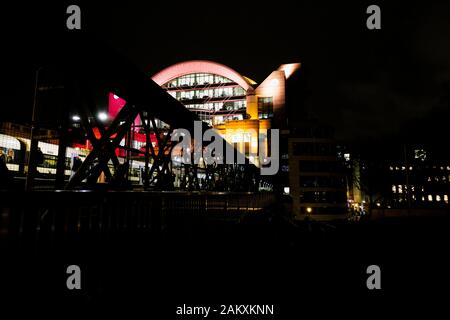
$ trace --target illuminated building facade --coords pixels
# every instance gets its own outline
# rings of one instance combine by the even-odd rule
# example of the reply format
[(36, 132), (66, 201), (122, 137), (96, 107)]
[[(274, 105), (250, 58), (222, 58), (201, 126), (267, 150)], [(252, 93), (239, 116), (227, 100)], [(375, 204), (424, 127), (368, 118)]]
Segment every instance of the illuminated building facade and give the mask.
[(384, 146), (382, 156), (366, 158), (361, 159), (361, 155), (348, 153), (343, 155), (348, 157), (348, 167), (351, 172), (348, 183), (349, 189), (349, 200), (355, 208), (359, 207), (371, 212), (373, 216), (396, 216), (445, 214), (449, 207), (450, 183), (450, 167), (449, 162), (439, 146), (407, 145), (393, 144)]
[(425, 149), (418, 147), (406, 152), (408, 158), (395, 161), (395, 159), (389, 162), (386, 182), (390, 184), (387, 187), (385, 201), (382, 205), (394, 208), (405, 208), (409, 207), (416, 208), (447, 208), (449, 204), (450, 186), (450, 169), (449, 162), (441, 159), (433, 159), (433, 154)]
[[(238, 73), (227, 66), (214, 62), (202, 60), (197, 60), (179, 63), (168, 67), (154, 75), (152, 79), (166, 90), (173, 97), (182, 103), (193, 112), (197, 113), (199, 118), (214, 127), (228, 142), (232, 144), (243, 154), (259, 154), (262, 148), (267, 152), (267, 145), (260, 146), (258, 140), (258, 134), (265, 134), (269, 128), (283, 129), (286, 125), (285, 98), (285, 84), (287, 79), (300, 67), (299, 63), (283, 65), (272, 73), (259, 85), (254, 81)], [(249, 159), (258, 166), (258, 159)]]

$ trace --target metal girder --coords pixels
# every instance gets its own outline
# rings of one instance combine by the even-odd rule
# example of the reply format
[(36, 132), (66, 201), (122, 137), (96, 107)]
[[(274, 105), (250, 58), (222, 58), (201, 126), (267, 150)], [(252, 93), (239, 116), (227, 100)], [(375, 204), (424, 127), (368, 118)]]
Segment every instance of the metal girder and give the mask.
[[(103, 171), (107, 180), (120, 185), (117, 175), (123, 171), (123, 167), (128, 165), (128, 157), (121, 164), (116, 154), (116, 149), (124, 149), (128, 155), (134, 153), (144, 155), (145, 165), (143, 183), (146, 188), (152, 187), (165, 190), (173, 188), (172, 162), (170, 157), (173, 146), (170, 136), (171, 131), (177, 128), (183, 128), (193, 133), (194, 122), (199, 120), (198, 116), (190, 111), (131, 63), (106, 46), (99, 45), (98, 41), (84, 37), (75, 37), (70, 39), (72, 49), (69, 53), (63, 52), (66, 78), (77, 87), (78, 93), (74, 106), (79, 114), (86, 136), (92, 145), (92, 149), (80, 167), (72, 176), (66, 188), (75, 188), (83, 184), (83, 180), (96, 181)], [(251, 190), (255, 182), (256, 168), (253, 164), (239, 165), (204, 165), (203, 166), (193, 165), (186, 166), (184, 171), (190, 186), (195, 189), (200, 189), (200, 183), (196, 182), (198, 171), (206, 174), (201, 189), (214, 190)], [(93, 95), (101, 90), (114, 93), (127, 102), (107, 127), (93, 115), (96, 109)], [(145, 134), (145, 150), (137, 150), (129, 144), (134, 122), (137, 117), (141, 118), (142, 128)], [(169, 125), (169, 130), (156, 127), (156, 118)], [(151, 138), (155, 134), (157, 146), (153, 146)], [(207, 124), (203, 123), (202, 132), (210, 128)], [(120, 145), (121, 141), (126, 138), (127, 142), (125, 146)], [(97, 137), (94, 128), (98, 130), (101, 137)], [(235, 148), (223, 141), (227, 148)]]

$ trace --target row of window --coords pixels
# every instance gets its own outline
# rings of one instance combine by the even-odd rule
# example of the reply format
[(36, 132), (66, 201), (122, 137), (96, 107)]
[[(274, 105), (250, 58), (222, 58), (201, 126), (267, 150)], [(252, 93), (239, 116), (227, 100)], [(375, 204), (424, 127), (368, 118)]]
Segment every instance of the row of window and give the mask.
[(411, 183), (421, 183), (425, 182), (436, 183), (444, 183), (444, 184), (450, 181), (450, 175), (446, 175), (430, 176), (416, 174), (412, 174), (409, 176), (410, 182)]
[(243, 115), (241, 114), (233, 114), (235, 115), (215, 116), (214, 119), (214, 124), (222, 124), (226, 122), (226, 121), (235, 120), (243, 120)]
[[(395, 194), (399, 194), (408, 193), (408, 187), (409, 186), (400, 184), (401, 185), (392, 185), (392, 193)], [(424, 193), (425, 191), (425, 190), (424, 186), (420, 186), (410, 185), (411, 193), (417, 192)], [(427, 190), (436, 189), (434, 188), (430, 188), (430, 186), (427, 186)]]
[[(449, 198), (447, 194), (441, 195), (442, 194), (431, 195), (433, 194), (430, 194), (426, 195), (419, 196), (413, 195), (411, 195), (411, 201), (418, 202), (442, 202), (446, 204), (450, 203), (449, 202)], [(398, 202), (407, 201), (407, 200), (406, 196), (402, 195), (398, 195), (398, 198), (394, 198), (393, 200)]]
[(218, 75), (203, 73), (196, 74), (190, 74), (184, 75), (171, 81), (163, 86), (171, 88), (175, 87), (190, 86), (202, 85), (213, 84), (229, 83), (233, 82), (229, 79)]
[[(400, 194), (404, 192), (407, 192), (407, 185), (392, 185), (392, 192), (394, 193), (398, 193)], [(412, 192), (419, 191), (424, 192), (424, 187), (422, 186), (417, 186), (411, 185), (411, 190)]]
[(233, 97), (236, 96), (245, 96), (245, 90), (240, 87), (226, 87), (224, 88), (207, 89), (201, 90), (197, 90), (175, 91), (168, 91), (172, 96), (178, 100), (202, 99), (211, 98)]
[[(428, 165), (426, 166), (417, 167), (409, 166), (409, 171), (418, 170), (428, 169), (443, 170), (441, 171), (445, 170), (450, 171), (450, 166), (435, 166), (437, 165), (429, 166)], [(389, 169), (391, 171), (402, 171), (406, 170), (406, 167), (404, 166), (390, 166)]]
[(228, 110), (237, 110), (246, 108), (246, 101), (244, 100), (237, 100), (239, 101), (235, 101), (219, 102), (215, 103), (193, 104), (185, 104), (186, 108), (190, 109), (215, 110), (213, 111)]

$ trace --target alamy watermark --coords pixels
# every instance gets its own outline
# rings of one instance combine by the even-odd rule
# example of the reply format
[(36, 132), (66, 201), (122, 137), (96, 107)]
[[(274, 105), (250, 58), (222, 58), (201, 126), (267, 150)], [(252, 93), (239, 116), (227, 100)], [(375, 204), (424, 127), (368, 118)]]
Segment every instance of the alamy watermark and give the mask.
[(67, 7), (66, 12), (66, 13), (71, 15), (67, 17), (66, 23), (66, 27), (70, 30), (75, 30), (73, 29), (80, 30), (81, 28), (81, 10), (79, 6), (77, 5), (71, 5)]
[[(213, 128), (209, 129), (202, 133), (202, 121), (195, 121), (194, 126), (194, 137), (192, 138), (189, 130), (185, 129), (175, 129), (171, 135), (171, 141), (178, 142), (172, 151), (171, 157), (173, 162), (179, 162), (185, 164), (199, 164), (203, 162), (208, 165), (213, 164), (246, 164), (247, 160), (260, 167), (261, 175), (274, 175), (278, 172), (279, 166), (279, 130), (275, 129), (259, 132), (253, 129), (247, 129), (244, 131), (240, 129), (226, 129), (224, 137), (235, 137), (234, 142), (243, 143), (243, 147), (248, 147), (248, 150), (244, 151), (246, 155), (240, 152), (235, 152), (235, 148), (231, 145), (223, 142), (225, 139)], [(203, 142), (210, 142), (207, 146), (203, 146)]]
[(367, 18), (366, 23), (366, 25), (369, 30), (380, 29), (381, 29), (381, 10), (379, 6), (375, 5), (371, 5), (367, 7), (366, 13), (371, 15)]

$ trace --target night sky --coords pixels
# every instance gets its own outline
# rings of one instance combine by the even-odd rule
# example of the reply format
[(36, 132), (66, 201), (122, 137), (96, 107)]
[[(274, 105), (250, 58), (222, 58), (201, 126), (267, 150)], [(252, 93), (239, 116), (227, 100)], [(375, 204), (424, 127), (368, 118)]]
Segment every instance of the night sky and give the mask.
[[(1, 30), (2, 36), (2, 72), (0, 120), (28, 119), (32, 105), (34, 73), (35, 68), (48, 58), (68, 32), (65, 27), (67, 5), (75, 3), (80, 5), (82, 12), (82, 30), (115, 48), (150, 76), (165, 67), (177, 62), (193, 59), (208, 59), (228, 65), (242, 74), (260, 82), (282, 63), (301, 62), (303, 80), (297, 89), (304, 98), (304, 105), (297, 107), (308, 111), (309, 116), (334, 127), (338, 138), (348, 139), (383, 136), (389, 134), (407, 135), (425, 131), (433, 136), (443, 132), (441, 124), (445, 125), (450, 103), (450, 3), (429, 1), (396, 3), (335, 1), (331, 2), (307, 1), (264, 3), (260, 1), (218, 1), (173, 3), (169, 2), (139, 1), (106, 2), (93, 4), (86, 1), (75, 1), (57, 4), (2, 4)], [(382, 30), (368, 30), (366, 26), (366, 7), (372, 3), (381, 6)]]

